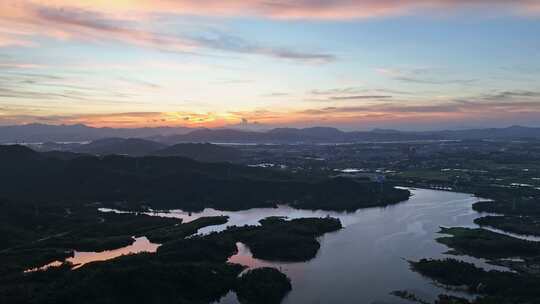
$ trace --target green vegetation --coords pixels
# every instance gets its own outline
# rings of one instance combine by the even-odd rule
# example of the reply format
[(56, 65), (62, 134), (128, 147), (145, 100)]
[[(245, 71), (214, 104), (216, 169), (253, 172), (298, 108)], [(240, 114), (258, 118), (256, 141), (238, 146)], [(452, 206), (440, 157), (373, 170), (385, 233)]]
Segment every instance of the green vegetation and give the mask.
[(184, 303), (188, 304), (209, 303), (217, 300), (231, 289), (235, 287), (238, 274), (243, 270), (241, 266), (232, 264), (203, 262), (199, 263), (187, 263), (180, 260), (161, 259), (157, 256), (149, 254), (126, 256), (110, 261), (89, 264), (73, 272), (65, 268), (51, 269), (46, 271), (0, 278), (0, 303), (24, 303), (54, 303), (58, 304), (81, 303)]
[(157, 229), (151, 231), (145, 235), (149, 240), (155, 243), (163, 243), (174, 240), (182, 239), (189, 236), (194, 234), (200, 229), (207, 226), (219, 225), (227, 223), (229, 217), (225, 216), (215, 216), (211, 217), (205, 217), (199, 218), (193, 221), (181, 225), (169, 226)]
[(185, 239), (179, 239), (167, 242), (158, 248), (157, 255), (164, 260), (178, 260), (194, 262), (202, 262), (209, 261), (219, 263), (225, 263), (230, 256), (234, 255), (237, 251), (236, 243), (234, 239), (229, 237), (225, 237), (221, 234), (216, 233), (206, 236), (196, 236)]
[(259, 268), (257, 269), (250, 270), (239, 278), (235, 289), (241, 303), (244, 304), (278, 304), (291, 289), (290, 279), (284, 274), (273, 268)]
[[(383, 185), (367, 181), (357, 181), (345, 178), (333, 178), (310, 186), (304, 189), (298, 188), (296, 194), (292, 194), (293, 201), (289, 201), (289, 205), (299, 209), (353, 211), (363, 208), (395, 204), (407, 200), (410, 196), (410, 191), (403, 189), (397, 189), (391, 184), (385, 184)], [(281, 191), (287, 191), (289, 189), (286, 185)]]
[(483, 296), (473, 302), (476, 304), (501, 303), (537, 303), (540, 299), (540, 289), (538, 289), (540, 282), (540, 278), (536, 276), (523, 275), (511, 272), (492, 271), (486, 271), (471, 264), (453, 259), (437, 260), (423, 259), (417, 262), (411, 262), (412, 269), (445, 285), (464, 286), (471, 292), (480, 294)]
[(267, 260), (288, 261), (306, 261), (315, 257), (321, 245), (316, 238), (326, 233), (336, 231), (342, 228), (341, 222), (337, 219), (333, 218), (305, 218), (289, 220), (277, 217), (271, 217), (260, 221), (261, 226), (231, 227), (224, 233), (232, 235), (234, 239), (247, 245), (255, 258)]
[(540, 243), (536, 242), (528, 241), (515, 238), (483, 229), (459, 228), (442, 228), (439, 233), (451, 235), (450, 237), (443, 237), (437, 238), (437, 241), (453, 249), (460, 254), (465, 254), (477, 257), (488, 258), (523, 257), (527, 257), (540, 255)]
[[(502, 214), (509, 215), (531, 215), (540, 216), (540, 205), (537, 200), (537, 198), (529, 199), (520, 198), (520, 196), (516, 196), (514, 199), (510, 200), (498, 199), (492, 202), (488, 201), (479, 202), (474, 204), (473, 207), (474, 211), (482, 212)], [(492, 197), (496, 197), (494, 194)]]
[(487, 226), (506, 231), (518, 234), (527, 235), (540, 236), (540, 217), (536, 216), (486, 216), (475, 220), (475, 223), (481, 226)]
[[(430, 304), (432, 303), (421, 299), (413, 293), (406, 291), (398, 290), (400, 291), (395, 291), (391, 292), (391, 294), (402, 299), (412, 302), (422, 304)], [(439, 295), (437, 300), (433, 304), (471, 304), (468, 300), (462, 298), (446, 295)]]
[(390, 293), (390, 294), (400, 298), (402, 299), (421, 304), (432, 304), (421, 299), (413, 293), (403, 290), (398, 290)]
[[(202, 227), (226, 223), (227, 217), (209, 217), (182, 224), (180, 220), (136, 214), (101, 213), (96, 210), (96, 206), (67, 205), (63, 203), (40, 205), (23, 202), (2, 201), (0, 219), (3, 242), (0, 251), (0, 303), (26, 304), (57, 303), (119, 303), (131, 302), (200, 304), (214, 302), (231, 290), (236, 290), (244, 303), (278, 303), (291, 288), (288, 278), (276, 270), (252, 271), (238, 278), (243, 266), (227, 263), (228, 258), (237, 252), (236, 242), (241, 241), (254, 246), (256, 253), (261, 256), (275, 257), (279, 249), (271, 246), (283, 246), (280, 256), (287, 260), (308, 259), (314, 257), (319, 247), (315, 237), (342, 228), (339, 220), (330, 218), (318, 219), (302, 219), (287, 221), (280, 218), (269, 218), (261, 221), (261, 226), (232, 227), (224, 232), (191, 236)], [(126, 245), (123, 239), (133, 236), (145, 236), (163, 243), (154, 254), (144, 253), (119, 257), (112, 260), (89, 263), (74, 271), (69, 264), (41, 271), (24, 273), (26, 269), (38, 267), (56, 260), (62, 260), (71, 255), (72, 249), (99, 250), (104, 247), (110, 249)], [(304, 244), (305, 240), (309, 240), (317, 245), (304, 249), (289, 244)]]
[(155, 209), (174, 209), (178, 208), (195, 211), (210, 207), (220, 210), (239, 210), (257, 207), (273, 207), (281, 203), (304, 209), (345, 210), (353, 211), (359, 208), (393, 204), (408, 199), (410, 191), (394, 188), (390, 185), (386, 185), (381, 189), (380, 185), (372, 182), (359, 182), (343, 178), (331, 179), (307, 179), (279, 171), (222, 163), (202, 163), (179, 157), (141, 157), (109, 156), (101, 157), (87, 156), (57, 159), (21, 146), (0, 146), (0, 158), (6, 161), (0, 162), (0, 182), (3, 186), (0, 190), (1, 197), (43, 204), (53, 201), (82, 205), (93, 202), (100, 202), (114, 208), (129, 210), (139, 210), (149, 206)]
[(230, 147), (206, 143), (180, 143), (182, 144), (177, 144), (152, 153), (152, 155), (159, 156), (174, 156), (185, 157), (199, 161), (208, 162), (237, 162), (241, 159), (241, 155), (240, 151)]
[[(235, 286), (237, 275), (243, 270), (242, 266), (225, 264), (226, 259), (237, 250), (232, 240), (224, 246), (215, 239), (184, 239), (185, 235), (207, 225), (225, 222), (226, 218), (204, 218), (182, 225), (180, 220), (131, 214), (100, 213), (93, 207), (72, 207), (68, 209), (66, 205), (47, 205), (38, 208), (33, 204), (21, 202), (16, 203), (3, 201), (0, 215), (2, 231), (11, 231), (10, 235), (3, 232), (2, 237), (6, 242), (0, 252), (0, 303), (73, 303), (74, 299), (79, 303), (123, 303), (127, 302), (164, 303), (208, 303), (218, 299)], [(181, 238), (164, 244), (158, 253), (126, 256), (108, 261), (91, 263), (71, 272), (69, 265), (31, 273), (22, 273), (26, 269), (40, 266), (55, 260), (61, 260), (69, 256), (73, 249), (99, 250), (105, 242), (118, 239), (116, 246), (124, 246), (123, 236), (164, 233), (163, 237), (171, 241), (175, 237)], [(183, 247), (179, 246), (174, 242), (190, 242)]]
[(20, 272), (26, 269), (36, 267), (71, 256), (74, 249), (82, 251), (100, 251), (114, 249), (128, 245), (133, 242), (132, 236), (140, 236), (147, 232), (177, 225), (182, 222), (177, 219), (170, 219), (160, 218), (144, 215), (105, 213), (98, 212), (95, 207), (79, 206), (74, 206), (58, 203), (45, 205), (22, 202), (0, 201), (0, 207), (2, 211), (0, 215), (0, 273)]

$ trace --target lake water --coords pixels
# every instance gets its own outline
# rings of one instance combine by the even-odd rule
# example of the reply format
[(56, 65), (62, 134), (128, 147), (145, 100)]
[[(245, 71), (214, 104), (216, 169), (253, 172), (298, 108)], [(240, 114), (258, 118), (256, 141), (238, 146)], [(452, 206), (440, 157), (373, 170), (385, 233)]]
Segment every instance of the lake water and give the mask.
[[(396, 205), (364, 209), (351, 213), (321, 211), (299, 210), (286, 206), (275, 208), (261, 208), (232, 212), (207, 209), (197, 213), (190, 213), (179, 210), (173, 210), (169, 212), (150, 212), (146, 214), (158, 216), (181, 218), (186, 222), (205, 216), (229, 215), (228, 224), (206, 227), (198, 231), (203, 234), (215, 231), (220, 231), (231, 225), (256, 225), (260, 219), (270, 216), (286, 216), (290, 218), (333, 216), (339, 218), (345, 229), (320, 237), (321, 247), (316, 257), (312, 261), (297, 263), (286, 263), (272, 262), (254, 259), (249, 249), (241, 243), (237, 244), (239, 252), (228, 260), (253, 268), (267, 266), (276, 267), (289, 276), (292, 281), (293, 289), (283, 303), (408, 303), (388, 294), (395, 290), (408, 290), (427, 300), (432, 300), (445, 290), (436, 286), (429, 280), (410, 270), (407, 260), (417, 260), (423, 258), (440, 258), (451, 257), (474, 263), (479, 266), (488, 269), (508, 270), (506, 268), (490, 265), (483, 260), (465, 256), (457, 257), (444, 254), (449, 249), (435, 241), (441, 226), (477, 227), (473, 222), (480, 214), (472, 210), (471, 206), (480, 199), (469, 194), (421, 189), (412, 189), (413, 196), (407, 201)], [(239, 303), (234, 293), (230, 293), (218, 303), (223, 304)]]
[[(205, 227), (198, 232), (203, 234), (215, 231), (220, 231), (231, 225), (256, 225), (260, 219), (270, 216), (285, 216), (291, 218), (332, 216), (341, 219), (344, 229), (319, 237), (321, 247), (316, 257), (311, 261), (298, 263), (287, 263), (271, 262), (254, 259), (249, 249), (241, 243), (237, 244), (239, 252), (228, 260), (251, 268), (269, 266), (277, 268), (288, 275), (292, 281), (293, 289), (285, 299), (283, 303), (365, 303), (369, 304), (398, 303), (409, 303), (388, 294), (396, 290), (407, 290), (426, 300), (433, 300), (439, 293), (448, 293), (428, 279), (410, 270), (407, 260), (417, 260), (423, 258), (442, 258), (451, 257), (474, 263), (478, 266), (488, 269), (509, 270), (505, 268), (488, 264), (483, 260), (465, 256), (456, 257), (444, 254), (449, 249), (435, 241), (441, 226), (477, 227), (473, 222), (475, 218), (483, 216), (471, 209), (472, 204), (480, 200), (472, 195), (452, 192), (421, 189), (411, 189), (413, 195), (408, 201), (391, 206), (362, 209), (352, 213), (300, 210), (284, 206), (276, 208), (263, 208), (232, 212), (207, 209), (197, 213), (190, 213), (179, 210), (173, 210), (169, 212), (148, 212), (148, 215), (181, 218), (185, 223), (204, 216), (229, 215), (228, 224)], [(234, 293), (229, 293), (218, 302), (222, 304), (239, 303)], [(100, 209), (104, 212), (119, 212), (111, 209)]]
[[(151, 243), (146, 237), (133, 238), (134, 242), (130, 245), (117, 249), (98, 252), (90, 252), (74, 251), (72, 256), (64, 261), (72, 264), (74, 270), (92, 262), (110, 260), (124, 255), (141, 253), (142, 252), (149, 252), (151, 253), (156, 252), (160, 244)], [(60, 266), (64, 263), (60, 261), (55, 261), (46, 265), (36, 268), (26, 270), (26, 272), (32, 272), (41, 270), (45, 270), (51, 267), (56, 267)]]
[[(230, 258), (230, 261), (253, 267), (271, 266), (278, 268), (291, 278), (293, 288), (283, 303), (409, 303), (388, 294), (395, 290), (407, 290), (426, 300), (432, 300), (445, 290), (434, 285), (432, 281), (410, 270), (407, 260), (417, 260), (423, 258), (445, 258), (448, 248), (436, 242), (440, 226), (454, 226), (475, 227), (473, 220), (482, 215), (472, 210), (471, 205), (480, 199), (468, 194), (420, 189), (414, 189), (412, 197), (406, 202), (388, 207), (363, 209), (353, 213), (345, 214), (330, 212), (317, 212), (311, 215), (308, 210), (306, 216), (323, 216), (327, 214), (341, 219), (345, 227), (339, 231), (327, 234), (320, 238), (321, 248), (314, 260), (303, 263), (275, 263), (253, 259), (249, 250), (242, 244), (238, 244), (240, 253)], [(481, 260), (470, 257), (456, 257), (488, 269), (507, 269), (490, 265)], [(230, 293), (219, 301), (223, 304), (239, 303), (234, 293)]]

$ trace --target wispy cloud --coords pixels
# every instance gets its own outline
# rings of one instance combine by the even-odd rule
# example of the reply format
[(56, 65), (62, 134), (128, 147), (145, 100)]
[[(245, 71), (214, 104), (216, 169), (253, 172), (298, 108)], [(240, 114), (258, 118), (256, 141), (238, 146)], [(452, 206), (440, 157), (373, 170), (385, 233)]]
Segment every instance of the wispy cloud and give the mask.
[(440, 69), (424, 68), (377, 68), (376, 72), (389, 78), (403, 82), (430, 85), (470, 85), (478, 82), (478, 79), (461, 79), (449, 78), (446, 76), (442, 76)]
[(25, 114), (20, 114), (8, 108), (4, 109), (0, 109), (0, 125), (21, 124), (39, 122), (45, 122), (51, 124), (84, 124), (99, 127), (159, 127), (163, 126), (212, 127), (218, 127), (241, 121), (241, 117), (232, 116), (229, 114), (202, 113), (181, 111), (173, 112), (130, 112), (108, 113), (84, 114), (55, 114), (51, 115), (37, 111), (33, 113)]
[(340, 87), (342, 88), (321, 89), (311, 90), (308, 94), (315, 95), (324, 96), (331, 95), (352, 94), (356, 94), (367, 91), (365, 90), (367, 89), (360, 87)]
[(143, 80), (132, 77), (119, 77), (120, 80), (125, 82), (136, 86), (140, 86), (152, 89), (157, 89), (162, 87), (158, 84)]
[(296, 125), (301, 126), (325, 123), (337, 125), (346, 123), (350, 126), (360, 126), (371, 122), (386, 123), (395, 123), (399, 122), (407, 124), (421, 121), (433, 123), (439, 120), (452, 120), (456, 122), (487, 121), (495, 124), (499, 121), (519, 121), (520, 117), (530, 120), (534, 118), (540, 119), (540, 91), (521, 91), (517, 90), (493, 92), (475, 96), (450, 99), (446, 101), (423, 103), (400, 100), (393, 100), (371, 105), (349, 105), (314, 108), (275, 110), (262, 109), (213, 113), (215, 112), (190, 112), (186, 111), (168, 112), (137, 112), (102, 114), (74, 114), (64, 115), (60, 114), (50, 115), (38, 111), (29, 113), (16, 108), (16, 105), (5, 105), (0, 111), (0, 124), (47, 121), (51, 123), (82, 123), (95, 126), (135, 127), (146, 126), (193, 126), (220, 127), (233, 125), (244, 121), (272, 126), (283, 125)]
[(0, 69), (37, 69), (42, 68), (45, 66), (38, 64), (27, 63), (17, 62), (4, 62), (0, 61)]
[(392, 99), (398, 96), (408, 96), (412, 93), (398, 90), (384, 89), (369, 89), (365, 87), (360, 87), (352, 86), (350, 87), (342, 87), (326, 89), (317, 89), (309, 91), (306, 100), (309, 101), (323, 102), (342, 101), (344, 102), (349, 101), (378, 101)]
[[(63, 109), (75, 106), (82, 108), (98, 104), (116, 105), (121, 104), (137, 104), (131, 98), (135, 96), (133, 90), (116, 88), (114, 89), (97, 84), (90, 85), (84, 79), (84, 77), (80, 79), (71, 75), (66, 75), (48, 74), (45, 72), (35, 72), (20, 68), (10, 69), (0, 70), (0, 105), (10, 100), (19, 102), (32, 101), (36, 104), (34, 107), (42, 108), (46, 105), (48, 106), (55, 105), (59, 109)], [(134, 87), (147, 87), (153, 85), (147, 82), (129, 79), (129, 83)]]
[(311, 0), (299, 0), (295, 1), (283, 0), (249, 0), (230, 0), (226, 1), (218, 0), (164, 0), (160, 1), (144, 0), (121, 1), (52, 0), (46, 1), (34, 0), (24, 2), (59, 7), (73, 7), (104, 11), (114, 14), (131, 13), (157, 13), (187, 15), (218, 16), (254, 16), (281, 19), (326, 19), (335, 20), (382, 17), (409, 14), (424, 10), (437, 10), (447, 12), (453, 10), (476, 8), (497, 9), (502, 13), (528, 15), (540, 13), (540, 4), (535, 0), (386, 0), (335, 0), (331, 1)]
[(273, 92), (269, 93), (259, 95), (262, 97), (283, 97), (288, 96), (291, 94), (284, 92)]
[(367, 99), (371, 100), (376, 99), (389, 99), (393, 97), (394, 96), (388, 95), (352, 95), (348, 96), (333, 96), (329, 98), (332, 100), (363, 100)]
[(252, 54), (296, 61), (323, 63), (334, 61), (336, 57), (331, 54), (297, 50), (285, 47), (268, 46), (260, 43), (246, 40), (231, 34), (214, 31), (205, 35), (196, 35), (174, 34), (145, 30), (143, 22), (108, 13), (108, 9), (100, 10), (88, 10), (86, 6), (78, 6), (71, 3), (62, 3), (63, 6), (57, 5), (49, 5), (28, 1), (20, 2), (9, 1), (0, 3), (0, 26), (4, 26), (14, 32), (24, 32), (24, 41), (12, 36), (0, 36), (0, 45), (19, 45), (30, 46), (34, 44), (27, 37), (36, 35), (64, 39), (71, 39), (95, 42), (113, 41), (174, 52), (193, 52), (201, 49), (246, 54)]
[(533, 98), (537, 100), (540, 104), (540, 92), (535, 91), (519, 90), (516, 90), (512, 91), (503, 91), (497, 92), (490, 94), (486, 94), (483, 99), (499, 101), (502, 100), (517, 99), (515, 98), (524, 99), (528, 99)]
[(33, 42), (29, 40), (24, 37), (20, 37), (3, 33), (0, 32), (0, 47), (29, 47), (37, 45)]
[(255, 80), (247, 79), (221, 79), (213, 81), (210, 83), (217, 84), (229, 84), (233, 85), (238, 84), (247, 84), (255, 82), (253, 81)]
[[(234, 16), (249, 16), (279, 19), (333, 19), (337, 20), (367, 18), (408, 14), (420, 10), (444, 10), (475, 7), (484, 7), (490, 9), (498, 7), (504, 12), (540, 13), (540, 6), (536, 0), (427, 0), (339, 0), (331, 1), (309, 0), (292, 1), (278, 0), (269, 1), (263, 0), (244, 1), (240, 0), (223, 1), (175, 0), (152, 1), (148, 0), (116, 1), (54, 0), (50, 1), (34, 0), (3, 0), (0, 4), (0, 46), (35, 46), (34, 36), (53, 37), (59, 39), (77, 39), (98, 42), (113, 41), (177, 52), (189, 52), (200, 49), (205, 49), (246, 54), (254, 54), (296, 61), (323, 63), (337, 60), (334, 54), (324, 52), (300, 50), (285, 46), (270, 46), (224, 33), (214, 33), (202, 36), (174, 34), (148, 30), (149, 25), (156, 24), (157, 16), (174, 16), (199, 15), (213, 17)], [(416, 79), (402, 77), (402, 81), (423, 81)]]
[(299, 112), (311, 115), (327, 115), (339, 113), (343, 114), (360, 113), (376, 113), (399, 114), (458, 114), (475, 115), (479, 114), (483, 115), (491, 113), (498, 113), (502, 114), (512, 112), (536, 112), (540, 113), (540, 92), (532, 91), (521, 91), (504, 91), (476, 96), (452, 99), (442, 102), (419, 103), (400, 101), (401, 102), (382, 103), (373, 105), (324, 107), (316, 109), (307, 109)]

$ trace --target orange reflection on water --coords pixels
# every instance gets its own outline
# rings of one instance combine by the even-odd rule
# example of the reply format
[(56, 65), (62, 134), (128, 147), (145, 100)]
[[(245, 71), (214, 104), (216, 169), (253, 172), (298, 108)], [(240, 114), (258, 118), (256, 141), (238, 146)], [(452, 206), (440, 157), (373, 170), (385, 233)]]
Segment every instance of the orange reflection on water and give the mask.
[(253, 256), (249, 248), (244, 244), (238, 241), (236, 244), (238, 252), (230, 257), (227, 261), (229, 263), (239, 264), (247, 267), (240, 275), (244, 273), (248, 270), (257, 268), (268, 267), (275, 268), (285, 273), (290, 276), (297, 278), (302, 277), (302, 269), (304, 263), (300, 262), (289, 262), (267, 261), (255, 258)]
[[(134, 238), (134, 242), (130, 245), (118, 249), (99, 252), (84, 252), (74, 251), (74, 256), (64, 260), (74, 265), (72, 269), (77, 269), (91, 262), (110, 260), (124, 255), (141, 253), (142, 252), (148, 252), (152, 253), (157, 251), (157, 248), (162, 245), (160, 244), (151, 243), (146, 237), (141, 237), (137, 238)], [(43, 266), (27, 270), (24, 272), (33, 272), (47, 269), (51, 267), (57, 267), (62, 265), (63, 263), (59, 261), (55, 261)]]
[(270, 267), (274, 266), (274, 263), (267, 261), (261, 260), (254, 258), (249, 248), (243, 243), (237, 242), (236, 244), (238, 252), (230, 257), (229, 256), (228, 262), (230, 263), (239, 264), (248, 267), (249, 269), (265, 267)]

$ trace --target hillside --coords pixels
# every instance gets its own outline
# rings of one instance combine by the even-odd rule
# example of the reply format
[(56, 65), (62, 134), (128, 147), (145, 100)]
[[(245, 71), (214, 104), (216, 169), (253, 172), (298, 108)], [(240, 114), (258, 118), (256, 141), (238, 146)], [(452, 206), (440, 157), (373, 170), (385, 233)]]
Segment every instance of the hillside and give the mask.
[(205, 143), (185, 143), (181, 144), (178, 144), (150, 153), (154, 156), (175, 156), (184, 157), (204, 162), (235, 162), (240, 160), (241, 156), (239, 151), (233, 148), (211, 144)]
[(122, 155), (141, 156), (150, 154), (166, 147), (166, 145), (147, 140), (135, 138), (130, 138), (126, 139), (122, 138), (108, 138), (89, 142), (91, 143), (75, 146), (71, 151), (73, 152), (100, 155), (111, 155), (113, 154)]
[(247, 167), (225, 163), (203, 163), (180, 157), (141, 157), (107, 156), (103, 157), (85, 156), (69, 159), (50, 158), (45, 155), (20, 146), (0, 146), (0, 196), (9, 199), (37, 202), (60, 201), (78, 202), (84, 204), (94, 202), (100, 202), (116, 207), (136, 209), (144, 205), (167, 209), (177, 208), (195, 210), (211, 207), (222, 210), (235, 210), (259, 207), (271, 207), (279, 203), (290, 204), (303, 209), (352, 210), (364, 207), (390, 204), (405, 200), (409, 195), (408, 191), (395, 189), (390, 185), (386, 185), (382, 193), (378, 184), (341, 179), (305, 180), (283, 172), (267, 169)]
[(41, 144), (32, 144), (27, 146), (39, 152), (46, 152), (50, 155), (56, 155), (60, 157), (70, 157), (69, 153), (89, 154), (101, 156), (110, 155), (143, 156), (173, 156), (184, 157), (204, 162), (238, 162), (241, 158), (241, 154), (239, 150), (229, 147), (206, 143), (183, 143), (170, 146), (165, 144), (145, 139), (131, 138), (126, 139), (122, 138), (105, 138), (86, 143), (59, 143), (49, 142)]

